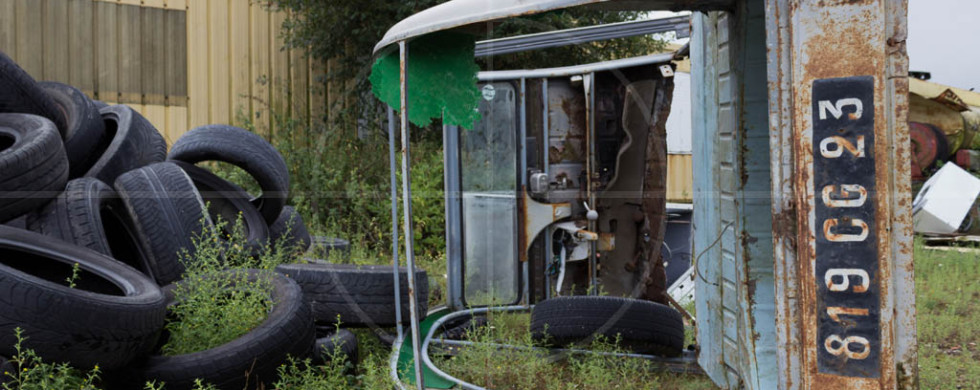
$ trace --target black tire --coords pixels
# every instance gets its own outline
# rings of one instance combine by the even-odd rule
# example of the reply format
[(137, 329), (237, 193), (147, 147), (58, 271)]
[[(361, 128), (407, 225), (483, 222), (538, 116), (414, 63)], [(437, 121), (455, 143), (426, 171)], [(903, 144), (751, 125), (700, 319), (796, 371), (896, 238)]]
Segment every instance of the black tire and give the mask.
[(250, 201), (251, 197), (246, 191), (238, 186), (215, 175), (206, 169), (187, 163), (175, 160), (174, 162), (189, 176), (205, 203), (212, 221), (217, 221), (219, 217), (226, 223), (222, 226), (225, 234), (232, 234), (234, 226), (240, 215), (244, 231), (244, 238), (252, 253), (256, 255), (262, 252), (270, 236), (270, 230), (263, 217)]
[[(357, 339), (355, 334), (346, 329), (337, 329), (333, 326), (317, 326), (317, 337), (315, 341), (312, 356), (312, 363), (316, 365), (322, 365), (330, 361), (336, 356), (340, 356), (345, 357), (346, 361), (356, 365), (358, 361), (359, 348)], [(326, 331), (321, 333), (321, 329)]]
[[(45, 117), (52, 121), (58, 130), (67, 128), (65, 116), (54, 101), (36, 82), (32, 77), (4, 53), (0, 50), (0, 113), (27, 113)], [(64, 134), (59, 132), (61, 138)]]
[(312, 237), (312, 242), (308, 251), (314, 255), (324, 258), (329, 258), (330, 254), (335, 252), (339, 253), (343, 256), (349, 255), (350, 251), (350, 243), (346, 239), (318, 236)]
[(105, 183), (93, 178), (78, 178), (68, 182), (65, 191), (57, 198), (42, 208), (28, 215), (26, 225), (29, 230), (60, 239), (69, 243), (88, 248), (123, 262), (146, 273), (148, 272), (148, 259), (142, 250), (135, 232), (135, 227), (121, 200), (115, 191)]
[(181, 260), (184, 249), (191, 259), (195, 250), (193, 238), (200, 237), (205, 228), (210, 229), (212, 225), (203, 202), (192, 181), (183, 170), (173, 163), (166, 162), (150, 165), (121, 175), (116, 181), (114, 186), (133, 221), (136, 236), (147, 259), (148, 274), (156, 280), (159, 285), (165, 285), (181, 278), (185, 268)]
[(262, 190), (262, 194), (254, 201), (268, 224), (272, 224), (279, 216), (288, 196), (289, 184), (289, 171), (284, 159), (278, 151), (259, 135), (240, 128), (226, 125), (208, 125), (192, 129), (175, 142), (168, 156), (169, 159), (182, 161), (194, 164), (203, 161), (219, 161), (229, 163), (241, 168), (254, 178)]
[(164, 161), (166, 157), (166, 142), (160, 133), (146, 119), (126, 105), (113, 105), (100, 110), (105, 126), (105, 133), (100, 142), (91, 154), (93, 161), (90, 165), (84, 176), (96, 178), (106, 183), (113, 183), (118, 176), (126, 172), (155, 163)]
[(305, 223), (299, 213), (291, 206), (284, 206), (279, 216), (269, 227), (270, 240), (272, 245), (279, 245), (289, 248), (296, 248), (296, 251), (305, 252), (311, 249), (312, 238)]
[[(0, 354), (10, 356), (15, 353), (15, 327), (21, 327), (26, 338), (23, 346), (32, 349), (47, 362), (67, 362), (77, 367), (90, 368), (96, 365), (108, 369), (120, 367), (151, 351), (163, 326), (166, 313), (164, 295), (154, 282), (133, 268), (91, 250), (66, 243), (29, 231), (0, 226), (0, 302), (4, 309), (0, 311)], [(72, 276), (74, 264), (78, 264), (79, 272), (74, 289), (65, 281)]]
[(79, 177), (88, 171), (90, 163), (94, 162), (90, 157), (105, 133), (105, 125), (99, 112), (99, 108), (82, 92), (71, 86), (56, 82), (42, 82), (37, 85), (41, 86), (64, 114), (67, 128), (61, 129), (64, 136), (64, 145), (69, 163), (69, 178)]
[(9, 358), (0, 355), (0, 387), (5, 383), (12, 383), (14, 377), (12, 376), (16, 371), (17, 369), (14, 364)]
[(68, 175), (68, 163), (61, 139), (53, 123), (43, 117), (27, 114), (0, 114), (0, 223), (9, 221), (43, 205), (63, 191)]
[(532, 311), (530, 329), (533, 339), (555, 345), (562, 346), (575, 343), (587, 343), (599, 334), (605, 337), (607, 341), (613, 341), (619, 336), (621, 346), (639, 353), (647, 353), (668, 356), (677, 356), (683, 351), (684, 331), (683, 320), (678, 312), (668, 306), (653, 302), (619, 297), (599, 296), (570, 296), (549, 299), (536, 304)]
[(209, 350), (174, 356), (151, 355), (144, 360), (135, 362), (120, 375), (127, 384), (119, 388), (140, 388), (147, 381), (165, 382), (168, 390), (193, 389), (195, 377), (215, 385), (218, 389), (241, 390), (247, 385), (249, 389), (258, 387), (261, 382), (267, 385), (275, 381), (277, 375), (276, 368), (286, 362), (287, 356), (306, 358), (310, 354), (315, 338), (314, 326), (309, 307), (304, 303), (301, 290), (297, 284), (288, 278), (272, 273), (249, 271), (249, 281), (261, 277), (272, 277), (273, 289), (271, 296), (273, 306), (266, 320), (244, 336)]
[(26, 214), (19, 217), (13, 219), (3, 224), (15, 228), (27, 230), (27, 216)]
[[(331, 264), (320, 261), (311, 263), (279, 265), (276, 269), (299, 283), (307, 300), (312, 305), (314, 317), (321, 324), (336, 324), (339, 316), (340, 324), (346, 327), (390, 327), (396, 324), (394, 297), (394, 283), (391, 266), (371, 265), (358, 266), (346, 264)], [(419, 318), (423, 318), (427, 312), (428, 304), (428, 288), (426, 272), (420, 269), (415, 271)], [(408, 281), (406, 268), (399, 268), (400, 298), (403, 324), (409, 323)]]

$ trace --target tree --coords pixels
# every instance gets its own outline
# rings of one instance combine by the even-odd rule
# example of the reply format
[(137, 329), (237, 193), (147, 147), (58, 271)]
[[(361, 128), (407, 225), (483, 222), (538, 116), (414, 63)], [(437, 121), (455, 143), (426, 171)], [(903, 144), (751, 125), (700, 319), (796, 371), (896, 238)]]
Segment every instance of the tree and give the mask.
[[(269, 0), (270, 6), (292, 12), (282, 26), (288, 46), (306, 48), (316, 61), (334, 60), (338, 66), (332, 67), (327, 79), (342, 80), (355, 80), (355, 87), (345, 92), (359, 102), (352, 106), (370, 110), (375, 102), (368, 92), (370, 87), (367, 81), (373, 61), (373, 47), (391, 26), (407, 17), (447, 0), (371, 0)], [(632, 37), (588, 44), (498, 56), (478, 61), (483, 69), (501, 69), (567, 65), (600, 61), (652, 53), (663, 50), (664, 42), (648, 37)], [(576, 8), (512, 19), (495, 27), (488, 35), (477, 39), (486, 39), (639, 19), (642, 13), (604, 11)]]

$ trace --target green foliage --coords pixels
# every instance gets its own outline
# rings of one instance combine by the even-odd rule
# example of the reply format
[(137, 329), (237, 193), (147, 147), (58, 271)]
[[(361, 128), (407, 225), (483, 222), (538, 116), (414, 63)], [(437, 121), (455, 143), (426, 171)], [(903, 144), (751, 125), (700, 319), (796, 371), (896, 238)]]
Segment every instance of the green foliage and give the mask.
[[(290, 204), (296, 208), (313, 234), (345, 238), (353, 243), (364, 243), (359, 259), (353, 259), (360, 264), (390, 263), (391, 233), (391, 213), (388, 145), (387, 138), (373, 133), (362, 139), (348, 136), (332, 125), (328, 128), (306, 128), (296, 121), (275, 114), (275, 127), (267, 137), (285, 159), (290, 171)], [(413, 226), (417, 255), (433, 258), (440, 258), (445, 247), (442, 149), (440, 140), (421, 138), (411, 142), (411, 163)], [(250, 181), (240, 169), (218, 164), (217, 174), (241, 185)], [(243, 128), (256, 131), (251, 123), (243, 118)], [(400, 178), (400, 154), (397, 154), (397, 172)], [(399, 219), (402, 215), (402, 201), (398, 197)], [(399, 232), (404, 232), (399, 221)]]
[[(288, 46), (306, 49), (314, 59), (321, 61), (333, 60), (327, 79), (353, 81), (353, 87), (346, 90), (349, 99), (357, 102), (347, 106), (353, 118), (365, 118), (361, 113), (375, 112), (378, 102), (369, 94), (370, 84), (367, 77), (374, 62), (374, 46), (389, 28), (406, 17), (446, 1), (441, 0), (391, 1), (321, 0), (270, 0), (271, 8), (292, 11), (291, 16), (281, 25)], [(648, 36), (641, 36), (538, 51), (504, 55), (481, 60), (482, 67), (487, 70), (561, 66), (642, 55), (662, 51), (664, 42)], [(536, 15), (518, 17), (494, 26), (494, 30), (475, 39), (486, 39), (639, 19), (644, 14), (636, 12), (616, 12), (577, 8)], [(460, 117), (456, 123), (466, 124), (466, 117)]]
[[(502, 313), (491, 315), (488, 325), (469, 331), (468, 338), (478, 344), (460, 350), (458, 354), (439, 363), (446, 371), (467, 381), (487, 388), (532, 390), (543, 389), (694, 389), (715, 388), (704, 376), (682, 375), (668, 373), (649, 360), (598, 354), (581, 354), (553, 355), (533, 348), (535, 344), (528, 333), (529, 314)], [(626, 352), (618, 346), (618, 341), (598, 338), (588, 348), (596, 352)], [(517, 349), (499, 348), (490, 343), (504, 343), (517, 346)], [(522, 375), (513, 375), (518, 372)]]
[(80, 276), (80, 266), (77, 262), (72, 264), (72, 273), (67, 279), (66, 277), (66, 282), (69, 288), (75, 288), (78, 280)]
[(356, 382), (356, 378), (346, 375), (353, 363), (347, 361), (339, 349), (332, 352), (332, 356), (326, 364), (318, 366), (313, 365), (309, 359), (299, 360), (290, 357), (287, 363), (278, 368), (279, 379), (272, 388), (279, 390), (317, 390), (350, 389)]
[(4, 390), (92, 390), (96, 389), (94, 384), (98, 379), (100, 371), (97, 364), (92, 371), (85, 372), (71, 367), (65, 363), (46, 363), (32, 350), (23, 346), (25, 339), (22, 329), (15, 328), (16, 343), (14, 347), (17, 354), (10, 359), (18, 369), (14, 372), (3, 372), (12, 380), (1, 384)]
[[(264, 321), (273, 304), (270, 297), (272, 286), (268, 278), (260, 277), (250, 281), (246, 272), (226, 272), (230, 270), (258, 269), (273, 273), (275, 266), (291, 260), (291, 250), (280, 243), (265, 247), (258, 256), (253, 256), (252, 249), (245, 243), (243, 222), (239, 219), (231, 230), (232, 234), (223, 233), (226, 222), (218, 220), (216, 229), (207, 229), (198, 237), (194, 238), (195, 252), (192, 256), (185, 251), (181, 258), (186, 268), (182, 281), (173, 290), (177, 304), (170, 307), (168, 320), (165, 327), (171, 336), (161, 350), (164, 355), (172, 356), (206, 350), (222, 345), (244, 335)], [(224, 270), (219, 278), (214, 276)]]

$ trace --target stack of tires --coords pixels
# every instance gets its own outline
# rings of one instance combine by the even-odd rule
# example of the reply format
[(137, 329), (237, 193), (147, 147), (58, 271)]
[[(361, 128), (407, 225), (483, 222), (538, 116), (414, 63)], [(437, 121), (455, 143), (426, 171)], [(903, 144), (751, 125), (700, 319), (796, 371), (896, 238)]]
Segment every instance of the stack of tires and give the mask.
[[(0, 362), (15, 353), (15, 328), (22, 328), (26, 346), (48, 361), (65, 362), (80, 368), (100, 367), (110, 386), (139, 389), (146, 380), (165, 381), (169, 390), (191, 388), (196, 377), (225, 389), (254, 388), (275, 380), (276, 369), (289, 356), (307, 358), (315, 345), (344, 345), (345, 352), (357, 344), (346, 332), (316, 331), (316, 324), (336, 324), (393, 326), (393, 281), (391, 270), (330, 264), (320, 261), (281, 266), (278, 276), (262, 274), (273, 279), (272, 307), (267, 320), (241, 338), (211, 350), (177, 356), (160, 356), (168, 300), (161, 287), (179, 281), (185, 271), (180, 252), (194, 253), (193, 238), (213, 226), (213, 219), (242, 220), (248, 244), (258, 249), (280, 239), (307, 249), (313, 241), (296, 211), (286, 204), (290, 178), (284, 159), (275, 148), (255, 133), (227, 125), (208, 125), (189, 131), (168, 150), (164, 138), (146, 119), (128, 106), (96, 103), (72, 86), (50, 82), (38, 83), (0, 51), (0, 306)], [(215, 161), (233, 164), (248, 173), (262, 189), (257, 198), (195, 163)], [(408, 281), (402, 280), (403, 295)]]

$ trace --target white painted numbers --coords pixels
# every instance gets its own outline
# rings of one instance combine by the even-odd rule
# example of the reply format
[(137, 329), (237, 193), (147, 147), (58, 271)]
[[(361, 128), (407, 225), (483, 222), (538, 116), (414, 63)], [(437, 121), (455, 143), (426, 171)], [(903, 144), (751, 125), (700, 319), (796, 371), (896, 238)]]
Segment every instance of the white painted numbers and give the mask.
[[(847, 216), (866, 204), (868, 197), (868, 189), (859, 184), (845, 183), (826, 184), (820, 191), (820, 199), (825, 207), (832, 209), (855, 209), (840, 216), (825, 219), (818, 225), (828, 243), (859, 243), (868, 240), (871, 221), (865, 221), (857, 215)], [(857, 268), (828, 268), (823, 274), (823, 282), (831, 294), (867, 294), (872, 281), (868, 270)], [(819, 141), (819, 158), (830, 159), (850, 158), (855, 159), (863, 159), (867, 157), (865, 135), (855, 134), (850, 136), (833, 135), (825, 137)], [(865, 336), (832, 334), (824, 338), (823, 346), (828, 353), (836, 357), (859, 360), (867, 359), (871, 352), (870, 341)], [(863, 116), (863, 102), (859, 98), (845, 97), (835, 101), (825, 100), (818, 101), (819, 120), (841, 121), (857, 121)], [(869, 316), (869, 308), (826, 306), (826, 314), (834, 322), (847, 328), (847, 324)], [(847, 180), (846, 177), (832, 177), (832, 180)], [(844, 111), (850, 112), (845, 116)]]

